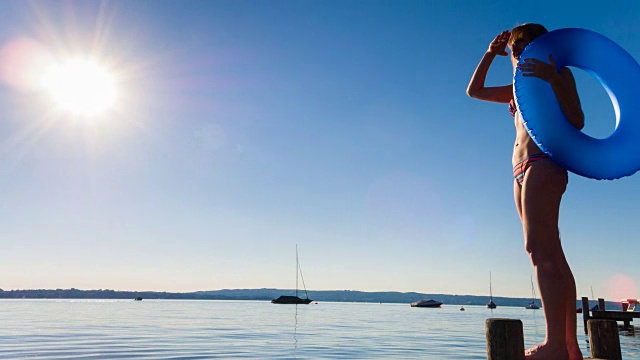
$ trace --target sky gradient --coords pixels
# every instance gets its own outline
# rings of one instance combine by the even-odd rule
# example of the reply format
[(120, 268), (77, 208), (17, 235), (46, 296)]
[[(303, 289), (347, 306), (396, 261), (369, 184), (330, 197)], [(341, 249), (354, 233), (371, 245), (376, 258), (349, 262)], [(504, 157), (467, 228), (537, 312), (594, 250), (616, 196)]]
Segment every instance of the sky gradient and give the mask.
[[(491, 270), (494, 296), (529, 297), (531, 269), (512, 195), (511, 153), (515, 132), (507, 106), (473, 100), (464, 93), (469, 79), (489, 43), (499, 32), (525, 22), (542, 22), (547, 28), (582, 27), (604, 34), (640, 60), (640, 3), (636, 1), (585, 2), (463, 1), (41, 1), (1, 0), (0, 55), (6, 59), (16, 41), (29, 41), (56, 53), (92, 55), (118, 74), (120, 97), (115, 109), (89, 122), (53, 111), (47, 99), (9, 79), (17, 72), (4, 61), (0, 97), (0, 285), (1, 289), (64, 288), (171, 291), (180, 292), (232, 288), (295, 287), (295, 244), (308, 290), (407, 291), (479, 295), (487, 294)], [(561, 208), (560, 228), (565, 252), (576, 277), (578, 297), (594, 295), (612, 300), (640, 296), (640, 278), (637, 273), (640, 226), (640, 174), (614, 181), (598, 181), (571, 174)], [(605, 138), (615, 127), (614, 111), (604, 89), (585, 72), (574, 70), (586, 118), (585, 133)], [(511, 64), (507, 57), (497, 59), (487, 78), (488, 86), (511, 83)]]

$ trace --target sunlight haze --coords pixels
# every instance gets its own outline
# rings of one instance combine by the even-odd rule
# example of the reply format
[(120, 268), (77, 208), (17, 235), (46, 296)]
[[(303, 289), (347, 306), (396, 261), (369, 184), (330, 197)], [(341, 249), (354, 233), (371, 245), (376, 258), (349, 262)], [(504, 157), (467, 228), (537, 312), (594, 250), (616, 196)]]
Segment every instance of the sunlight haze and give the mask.
[[(640, 60), (640, 1), (535, 1), (302, 1), (286, 0), (150, 1), (40, 1), (0, 0), (0, 166), (0, 249), (2, 253), (0, 289), (74, 288), (180, 292), (243, 288), (294, 288), (296, 243), (307, 290), (388, 291), (488, 295), (490, 270), (494, 296), (529, 297), (532, 272), (513, 199), (511, 155), (515, 132), (507, 106), (472, 100), (464, 92), (479, 60), (496, 34), (525, 22), (540, 22), (550, 29), (581, 27), (606, 35)], [(578, 297), (593, 295), (611, 300), (640, 297), (640, 278), (637, 273), (640, 206), (640, 174), (613, 181), (598, 181), (571, 174), (561, 210), (560, 227), (563, 245), (576, 279)], [(585, 133), (604, 138), (616, 128), (612, 104), (599, 82), (581, 70), (574, 71), (586, 118)], [(488, 75), (487, 85), (506, 85), (512, 82), (511, 62), (498, 57)], [(33, 68), (54, 70), (36, 77)]]

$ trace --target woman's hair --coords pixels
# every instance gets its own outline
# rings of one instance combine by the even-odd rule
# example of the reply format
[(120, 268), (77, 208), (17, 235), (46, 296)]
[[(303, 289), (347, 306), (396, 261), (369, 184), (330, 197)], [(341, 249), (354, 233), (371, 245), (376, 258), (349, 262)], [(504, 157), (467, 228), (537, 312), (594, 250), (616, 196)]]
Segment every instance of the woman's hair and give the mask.
[(532, 41), (538, 37), (548, 32), (548, 30), (543, 26), (539, 24), (531, 23), (526, 23), (515, 27), (511, 30), (511, 34), (508, 42), (511, 44), (524, 37), (527, 37), (529, 41)]

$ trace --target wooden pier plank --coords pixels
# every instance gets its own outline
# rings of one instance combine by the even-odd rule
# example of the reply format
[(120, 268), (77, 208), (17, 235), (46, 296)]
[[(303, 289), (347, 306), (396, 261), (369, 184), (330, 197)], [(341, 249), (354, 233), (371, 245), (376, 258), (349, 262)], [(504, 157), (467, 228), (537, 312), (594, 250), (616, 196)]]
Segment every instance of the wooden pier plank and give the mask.
[(591, 313), (591, 318), (608, 319), (620, 321), (627, 320), (635, 318), (640, 318), (640, 312), (618, 311), (613, 311), (605, 310), (607, 311), (596, 310), (592, 310)]

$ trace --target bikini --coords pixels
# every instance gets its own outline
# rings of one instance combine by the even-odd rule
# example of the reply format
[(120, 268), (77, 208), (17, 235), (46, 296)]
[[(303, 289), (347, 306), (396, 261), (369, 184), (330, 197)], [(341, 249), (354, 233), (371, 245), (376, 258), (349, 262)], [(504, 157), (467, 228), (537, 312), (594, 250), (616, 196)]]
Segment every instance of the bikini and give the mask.
[[(514, 179), (518, 182), (519, 186), (523, 184), (526, 171), (534, 162), (545, 159), (550, 157), (544, 153), (538, 153), (525, 158), (514, 166), (513, 173)], [(512, 116), (515, 116), (517, 109), (512, 99), (509, 104), (509, 111)]]
[(524, 181), (525, 172), (534, 162), (545, 159), (550, 157), (547, 154), (541, 153), (540, 154), (536, 154), (528, 157), (524, 159), (515, 165), (513, 169), (513, 173), (514, 179), (519, 183), (517, 184), (522, 185)]

